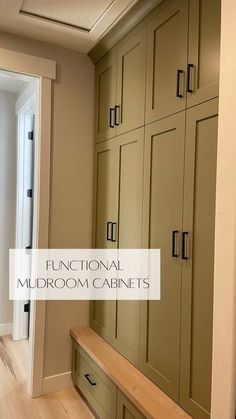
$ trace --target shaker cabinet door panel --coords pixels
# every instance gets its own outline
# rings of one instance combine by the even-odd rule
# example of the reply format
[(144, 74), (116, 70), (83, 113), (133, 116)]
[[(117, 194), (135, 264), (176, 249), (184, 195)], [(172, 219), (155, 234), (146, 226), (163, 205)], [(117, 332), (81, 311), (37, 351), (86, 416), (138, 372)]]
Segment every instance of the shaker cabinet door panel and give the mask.
[[(144, 130), (145, 129), (141, 128), (125, 134), (117, 138), (119, 153), (118, 157), (120, 170), (119, 175), (119, 193), (118, 216), (118, 248), (122, 249), (131, 248), (141, 248), (142, 203), (143, 158)], [(119, 301), (113, 302), (112, 331), (112, 345), (133, 363), (139, 367), (139, 347), (140, 325), (140, 301)]]
[(219, 95), (219, 77), (220, 55), (220, 33), (221, 11), (221, 0), (190, 0), (189, 23), (189, 54), (188, 61), (189, 65), (188, 70), (188, 83), (187, 90), (190, 90), (187, 99), (187, 106), (190, 107), (216, 97)]
[(118, 125), (116, 127), (116, 133), (117, 135), (142, 126), (144, 125), (145, 101), (145, 89), (146, 67), (146, 27), (124, 42), (118, 47), (117, 70), (117, 112), (116, 117)]
[(188, 0), (173, 0), (161, 7), (159, 12), (153, 20), (149, 23), (148, 28), (147, 62), (146, 97), (146, 123), (149, 123), (185, 109), (186, 103), (186, 90), (185, 88), (187, 56), (187, 39), (188, 17)]
[[(118, 188), (118, 162), (116, 158), (117, 154), (115, 145), (108, 141), (102, 144), (98, 144), (95, 148), (95, 182), (94, 205), (94, 236), (93, 240), (95, 248), (101, 249), (106, 248), (117, 248), (117, 242), (112, 242), (107, 235), (108, 222), (117, 222)], [(93, 329), (106, 340), (110, 341), (111, 319), (111, 301), (98, 301), (100, 300), (91, 302), (90, 313), (90, 324)]]
[(183, 170), (184, 166), (184, 148), (185, 114), (181, 113), (150, 125), (146, 127), (145, 144), (144, 214), (144, 240), (143, 247), (147, 247), (161, 249), (161, 301), (155, 301), (141, 302), (141, 370), (156, 384), (178, 402), (179, 378), (180, 334), (181, 277), (181, 248), (180, 244), (182, 225)]
[(202, 419), (210, 419), (211, 385), (212, 345), (214, 258), (215, 202), (217, 149), (218, 99), (213, 100), (192, 108), (187, 113), (186, 136), (185, 178), (184, 189), (184, 204), (183, 231), (187, 233), (185, 246), (186, 260), (183, 260), (182, 275), (182, 323), (180, 399), (182, 406), (195, 417)]
[(100, 62), (96, 66), (96, 74), (95, 79), (96, 87), (95, 96), (96, 100), (95, 115), (95, 143), (114, 137), (115, 135), (115, 115), (116, 93), (116, 52), (114, 51), (106, 57)]

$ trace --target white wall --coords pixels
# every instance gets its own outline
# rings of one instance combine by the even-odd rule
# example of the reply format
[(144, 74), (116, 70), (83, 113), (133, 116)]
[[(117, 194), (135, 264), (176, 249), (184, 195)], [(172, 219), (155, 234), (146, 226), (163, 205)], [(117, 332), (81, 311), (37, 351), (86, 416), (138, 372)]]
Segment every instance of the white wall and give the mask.
[[(51, 171), (49, 247), (54, 248), (91, 248), (92, 235), (93, 157), (94, 135), (94, 66), (90, 59), (84, 54), (7, 33), (0, 32), (0, 47), (53, 60), (57, 62), (57, 79), (52, 85), (52, 133), (51, 156)], [(71, 339), (69, 333), (69, 328), (89, 323), (89, 304), (85, 301), (47, 301), (46, 306), (45, 352), (44, 361), (44, 377), (49, 377), (67, 373), (71, 370)]]
[(8, 269), (8, 254), (9, 248), (14, 248), (15, 243), (15, 225), (16, 191), (16, 127), (15, 104), (16, 94), (0, 91), (0, 335), (3, 328), (3, 324), (12, 323), (12, 304), (9, 300), (8, 291), (9, 282)]
[(236, 302), (236, 122), (236, 100), (235, 96), (236, 88), (236, 55), (234, 51), (236, 36), (236, 0), (222, 0), (221, 54), (220, 91), (219, 123), (217, 174), (216, 203), (215, 263), (214, 317), (213, 352), (213, 375), (212, 398), (212, 419), (235, 419), (235, 395), (236, 391), (235, 384), (236, 358), (235, 348)]

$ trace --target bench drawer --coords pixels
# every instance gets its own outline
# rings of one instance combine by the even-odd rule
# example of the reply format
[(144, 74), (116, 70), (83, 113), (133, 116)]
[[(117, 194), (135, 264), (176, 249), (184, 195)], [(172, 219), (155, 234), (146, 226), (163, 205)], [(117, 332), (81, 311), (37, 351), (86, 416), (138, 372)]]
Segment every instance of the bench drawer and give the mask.
[(110, 419), (116, 418), (116, 387), (106, 375), (77, 343), (73, 342), (72, 372), (72, 376), (74, 383), (80, 390), (98, 415), (103, 419)]

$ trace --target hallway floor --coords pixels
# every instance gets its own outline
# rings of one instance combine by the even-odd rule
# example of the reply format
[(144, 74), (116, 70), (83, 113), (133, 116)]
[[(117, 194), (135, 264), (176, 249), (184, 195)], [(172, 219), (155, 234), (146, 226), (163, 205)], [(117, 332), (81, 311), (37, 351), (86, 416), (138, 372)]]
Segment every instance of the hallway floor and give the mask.
[(90, 419), (95, 418), (74, 388), (34, 399), (29, 398), (26, 388), (27, 372), (27, 359), (28, 341), (23, 341), (13, 342), (10, 336), (5, 337), (0, 337), (0, 419)]

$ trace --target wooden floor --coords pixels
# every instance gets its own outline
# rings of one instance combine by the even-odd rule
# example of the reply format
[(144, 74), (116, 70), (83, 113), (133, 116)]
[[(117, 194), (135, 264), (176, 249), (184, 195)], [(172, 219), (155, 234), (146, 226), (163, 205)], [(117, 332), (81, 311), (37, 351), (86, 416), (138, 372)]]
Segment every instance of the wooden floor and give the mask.
[(10, 336), (1, 338), (0, 336), (0, 419), (81, 419), (94, 419), (93, 415), (88, 408), (75, 389), (71, 389), (33, 399), (29, 397), (26, 389), (27, 373), (27, 353), (28, 345), (27, 341), (13, 342)]

